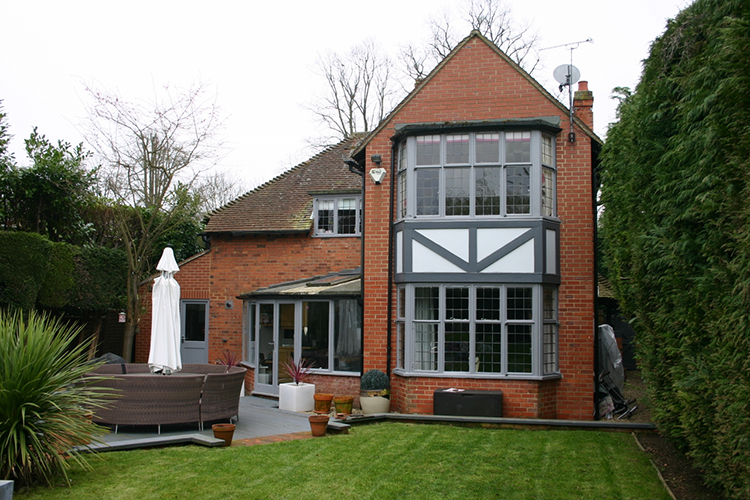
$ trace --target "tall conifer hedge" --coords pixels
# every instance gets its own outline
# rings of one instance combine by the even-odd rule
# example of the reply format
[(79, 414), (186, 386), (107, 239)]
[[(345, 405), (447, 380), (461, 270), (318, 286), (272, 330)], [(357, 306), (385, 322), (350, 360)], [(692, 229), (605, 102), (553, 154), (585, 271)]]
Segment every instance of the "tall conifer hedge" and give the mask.
[(638, 338), (637, 353), (655, 408), (654, 414), (661, 430), (682, 446), (706, 472), (707, 481), (733, 498), (750, 498), (750, 3), (746, 0), (698, 0), (680, 13), (653, 44), (636, 91), (623, 99), (619, 109), (619, 121), (611, 127), (603, 150), (602, 183), (604, 259), (622, 309), (633, 317)]

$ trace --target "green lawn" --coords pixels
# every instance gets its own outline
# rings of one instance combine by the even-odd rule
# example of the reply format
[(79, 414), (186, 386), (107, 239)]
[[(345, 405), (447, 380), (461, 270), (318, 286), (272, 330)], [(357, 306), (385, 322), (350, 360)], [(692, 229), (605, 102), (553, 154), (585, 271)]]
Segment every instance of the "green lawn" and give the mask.
[(92, 461), (93, 471), (72, 471), (72, 487), (36, 488), (15, 497), (23, 500), (42, 499), (108, 500), (123, 499), (318, 499), (489, 499), (669, 499), (647, 457), (639, 450), (630, 434), (581, 431), (524, 431), (397, 423), (353, 426), (349, 434), (255, 446), (238, 446), (211, 449), (193, 446), (105, 453)]

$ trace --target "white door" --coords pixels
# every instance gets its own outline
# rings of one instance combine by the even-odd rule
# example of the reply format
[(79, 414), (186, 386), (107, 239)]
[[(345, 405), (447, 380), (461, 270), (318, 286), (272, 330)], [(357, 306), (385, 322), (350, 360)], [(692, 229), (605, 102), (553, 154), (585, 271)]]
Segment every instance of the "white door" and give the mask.
[(208, 363), (208, 301), (204, 300), (181, 300), (181, 328), (182, 332), (181, 353), (182, 363), (200, 363), (204, 364)]

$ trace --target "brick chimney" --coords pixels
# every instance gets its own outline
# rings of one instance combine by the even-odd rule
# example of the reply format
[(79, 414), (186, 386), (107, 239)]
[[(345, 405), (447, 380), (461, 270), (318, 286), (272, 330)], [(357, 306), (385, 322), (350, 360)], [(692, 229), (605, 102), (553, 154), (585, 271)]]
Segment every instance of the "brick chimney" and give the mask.
[(578, 89), (574, 94), (574, 100), (573, 102), (575, 115), (593, 130), (593, 93), (588, 88), (588, 81), (580, 81), (578, 84)]

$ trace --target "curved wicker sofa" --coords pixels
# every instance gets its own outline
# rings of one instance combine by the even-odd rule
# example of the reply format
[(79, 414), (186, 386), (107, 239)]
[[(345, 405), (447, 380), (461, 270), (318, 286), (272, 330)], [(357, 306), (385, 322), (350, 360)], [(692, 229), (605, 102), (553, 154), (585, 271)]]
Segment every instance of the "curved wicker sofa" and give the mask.
[(223, 365), (195, 364), (183, 365), (182, 371), (172, 375), (151, 374), (147, 364), (103, 364), (90, 372), (90, 376), (107, 378), (89, 381), (92, 386), (113, 389), (116, 395), (106, 408), (94, 408), (94, 422), (114, 425), (116, 433), (118, 425), (157, 425), (160, 433), (161, 425), (172, 424), (197, 423), (201, 431), (205, 422), (232, 418), (238, 416), (240, 393), (246, 369), (241, 367), (227, 367)]

